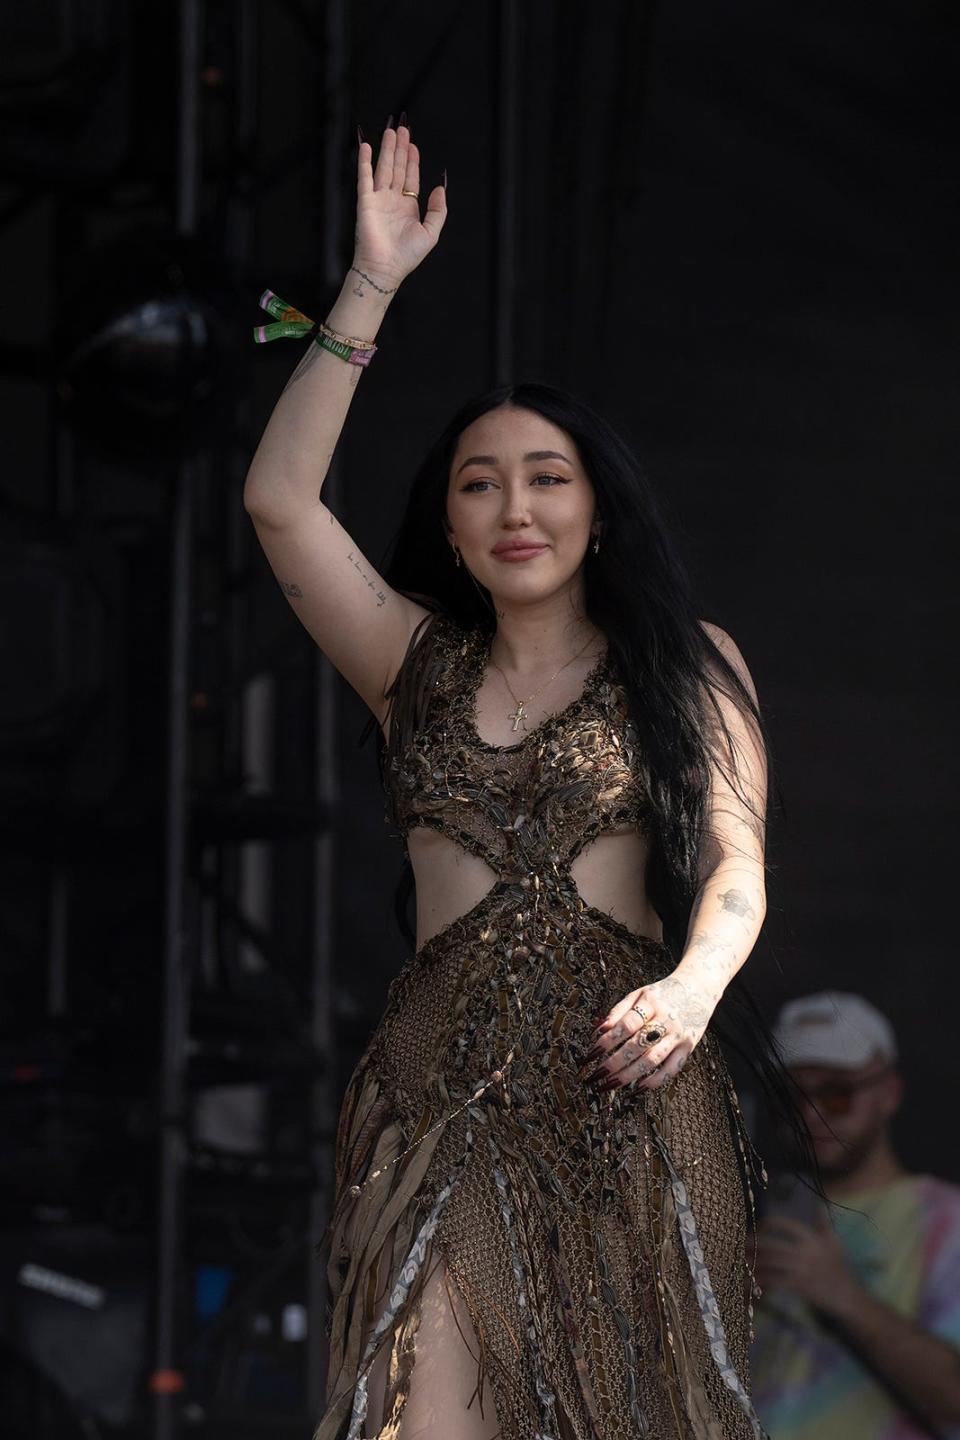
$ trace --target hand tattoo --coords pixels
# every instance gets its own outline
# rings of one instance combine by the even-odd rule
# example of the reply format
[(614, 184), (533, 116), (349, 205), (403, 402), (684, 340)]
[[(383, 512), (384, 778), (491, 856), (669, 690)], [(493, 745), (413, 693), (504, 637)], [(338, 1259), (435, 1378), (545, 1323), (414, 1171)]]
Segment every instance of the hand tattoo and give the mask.
[(698, 995), (689, 991), (682, 981), (667, 976), (659, 985), (667, 994), (682, 1028), (691, 1031), (704, 1029), (710, 1020), (711, 1010)]

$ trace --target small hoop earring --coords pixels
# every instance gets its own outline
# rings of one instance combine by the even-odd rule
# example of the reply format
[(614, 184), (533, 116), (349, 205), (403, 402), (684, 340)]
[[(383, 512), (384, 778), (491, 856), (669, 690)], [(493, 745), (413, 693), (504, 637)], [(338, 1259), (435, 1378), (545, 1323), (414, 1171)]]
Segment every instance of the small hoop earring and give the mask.
[(461, 564), (461, 558), (459, 549), (455, 546), (453, 546), (454, 555), (455, 559), (455, 563), (458, 568)]
[(600, 538), (599, 533), (595, 536), (593, 548), (594, 553), (598, 553), (599, 549)]

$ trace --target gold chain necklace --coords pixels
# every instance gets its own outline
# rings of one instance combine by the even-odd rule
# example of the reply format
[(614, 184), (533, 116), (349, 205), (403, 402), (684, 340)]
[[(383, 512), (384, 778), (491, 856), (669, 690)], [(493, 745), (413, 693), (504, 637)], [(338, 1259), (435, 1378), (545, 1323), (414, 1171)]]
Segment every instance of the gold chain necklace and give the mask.
[(595, 635), (590, 637), (580, 651), (563, 664), (549, 679), (523, 700), (518, 699), (501, 667), (492, 659), (492, 654), (488, 656), (490, 662), (502, 677), (516, 705), (516, 710), (508, 713), (508, 719), (512, 720), (512, 730), (516, 733), (521, 723), (526, 727), (525, 706), (553, 681), (560, 673), (582, 655), (591, 643), (596, 639)]

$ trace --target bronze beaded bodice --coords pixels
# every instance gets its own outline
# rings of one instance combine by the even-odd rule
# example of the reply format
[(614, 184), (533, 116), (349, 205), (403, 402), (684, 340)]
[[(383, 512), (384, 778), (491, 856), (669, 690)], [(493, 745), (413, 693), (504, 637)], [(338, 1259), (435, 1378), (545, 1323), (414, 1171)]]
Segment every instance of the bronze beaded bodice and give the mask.
[(489, 653), (489, 639), (478, 630), (463, 630), (447, 617), (437, 616), (421, 643), (433, 647), (430, 690), (420, 725), (392, 749), (386, 773), (389, 812), (405, 838), (415, 826), (430, 826), (486, 862), (503, 884), (537, 876), (541, 884), (570, 892), (570, 867), (579, 852), (603, 832), (633, 826), (645, 831), (650, 807), (638, 764), (638, 739), (628, 715), (625, 693), (613, 674), (608, 655), (602, 655), (590, 671), (580, 694), (567, 706), (547, 717), (512, 746), (496, 746), (483, 741), (476, 731), (475, 702)]

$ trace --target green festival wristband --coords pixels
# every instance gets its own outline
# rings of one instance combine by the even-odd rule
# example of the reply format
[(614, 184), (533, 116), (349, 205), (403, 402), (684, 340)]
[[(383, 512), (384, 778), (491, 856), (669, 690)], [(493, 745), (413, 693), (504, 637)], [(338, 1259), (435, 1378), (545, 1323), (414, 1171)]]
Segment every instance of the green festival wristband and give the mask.
[(275, 323), (254, 327), (254, 339), (256, 343), (264, 343), (281, 338), (299, 338), (310, 334), (316, 330), (315, 343), (349, 363), (367, 366), (377, 350), (377, 345), (353, 342), (347, 337), (339, 337), (326, 326), (318, 325), (296, 308), (286, 303), (268, 288), (260, 297), (260, 306), (275, 318)]

